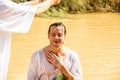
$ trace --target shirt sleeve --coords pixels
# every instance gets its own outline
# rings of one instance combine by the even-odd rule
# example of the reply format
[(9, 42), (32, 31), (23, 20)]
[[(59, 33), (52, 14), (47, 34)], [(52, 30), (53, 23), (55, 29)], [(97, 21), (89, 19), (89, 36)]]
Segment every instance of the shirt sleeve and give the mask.
[(74, 76), (74, 80), (82, 80), (82, 70), (79, 57), (78, 56), (75, 52), (74, 54), (72, 62), (73, 64), (71, 70), (71, 71)]
[(38, 67), (37, 58), (37, 53), (34, 53), (31, 58), (29, 66), (28, 75), (27, 80), (37, 80), (37, 74), (38, 76), (37, 71)]
[(36, 9), (36, 7), (31, 6), (30, 3), (26, 3), (18, 4), (13, 2), (9, 0), (0, 0), (0, 29), (6, 31), (14, 32), (25, 33), (29, 31), (31, 25), (35, 15)]

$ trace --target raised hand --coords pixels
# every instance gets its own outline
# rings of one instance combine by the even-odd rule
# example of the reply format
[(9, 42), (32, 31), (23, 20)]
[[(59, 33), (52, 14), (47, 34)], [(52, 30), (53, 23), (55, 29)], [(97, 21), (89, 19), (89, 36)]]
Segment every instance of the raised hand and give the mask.
[(64, 65), (64, 60), (63, 56), (62, 56), (59, 54), (57, 55), (52, 52), (53, 51), (48, 51), (45, 55), (47, 60), (55, 67), (60, 68), (62, 68), (60, 67)]
[(54, 0), (54, 5), (59, 4), (61, 1), (62, 0)]
[(36, 0), (34, 1), (43, 2), (47, 0), (45, 0)]

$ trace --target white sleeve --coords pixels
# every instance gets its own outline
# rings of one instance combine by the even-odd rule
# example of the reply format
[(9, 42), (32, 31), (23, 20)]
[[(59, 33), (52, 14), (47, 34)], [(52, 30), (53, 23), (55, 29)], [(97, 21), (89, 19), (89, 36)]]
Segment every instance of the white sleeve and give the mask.
[(31, 4), (27, 3), (27, 5), (23, 4), (25, 5), (18, 4), (8, 0), (0, 0), (0, 29), (5, 31), (16, 32), (25, 33), (29, 31), (31, 25), (35, 15), (36, 9), (36, 7), (33, 7), (29, 5)]
[[(71, 71), (74, 76), (74, 80), (82, 80), (82, 70), (79, 57), (77, 56), (79, 55), (72, 56), (74, 57), (73, 60), (72, 64), (73, 63), (71, 70)], [(74, 54), (76, 54), (75, 52)]]
[(18, 3), (21, 5), (28, 6), (30, 6), (30, 2), (26, 2), (22, 3)]
[(30, 61), (28, 73), (27, 80), (37, 80), (38, 75), (37, 72), (38, 66), (37, 59), (37, 55), (36, 54), (38, 53), (34, 53), (32, 56)]

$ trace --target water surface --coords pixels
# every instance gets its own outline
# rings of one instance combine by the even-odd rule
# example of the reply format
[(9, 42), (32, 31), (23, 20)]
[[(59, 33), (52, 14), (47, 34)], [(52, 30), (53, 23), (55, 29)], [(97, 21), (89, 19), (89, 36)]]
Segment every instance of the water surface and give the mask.
[(47, 39), (47, 34), (48, 26), (52, 23), (57, 21), (61, 21), (62, 22), (66, 25), (67, 29), (67, 36), (65, 41), (65, 45), (74, 50), (79, 54), (83, 71), (83, 80), (120, 80), (120, 14), (112, 13), (92, 13), (90, 14), (83, 14), (71, 15), (67, 15), (68, 18), (63, 19), (53, 18), (48, 18), (50, 19), (44, 18), (40, 18), (36, 17), (33, 22), (32, 26), (29, 33), (25, 34), (23, 34), (13, 33), (11, 57), (10, 62), (9, 69), (8, 73), (7, 80), (27, 80), (27, 74), (29, 62), (31, 55), (37, 50), (49, 44), (48, 37)]

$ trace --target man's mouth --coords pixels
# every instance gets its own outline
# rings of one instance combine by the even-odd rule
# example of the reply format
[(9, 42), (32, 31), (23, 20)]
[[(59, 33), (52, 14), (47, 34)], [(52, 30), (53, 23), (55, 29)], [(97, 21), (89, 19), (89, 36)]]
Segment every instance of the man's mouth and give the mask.
[(56, 43), (60, 43), (60, 41), (53, 41)]

